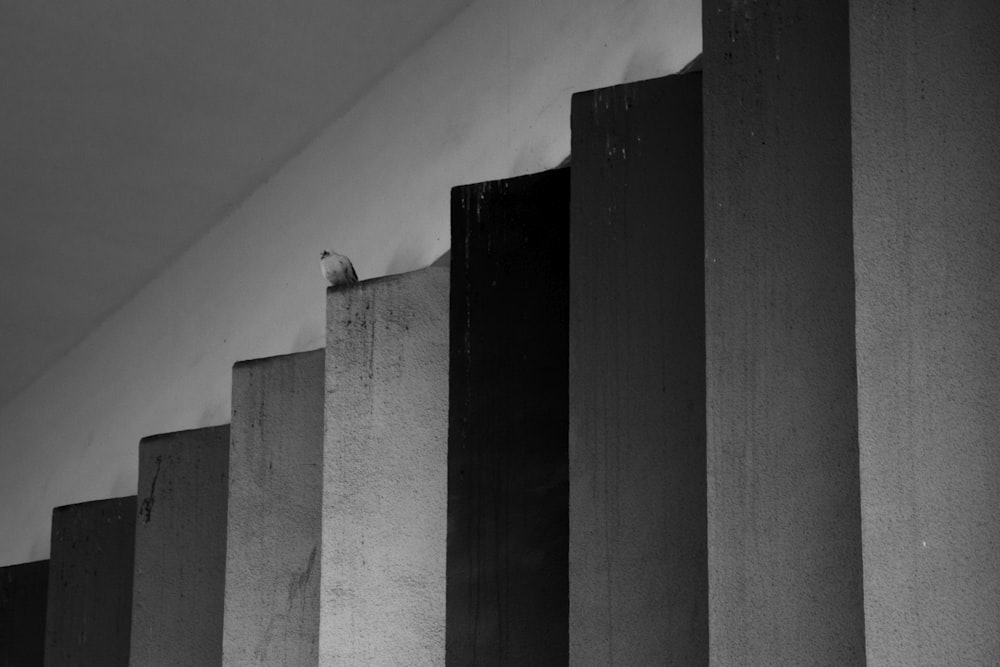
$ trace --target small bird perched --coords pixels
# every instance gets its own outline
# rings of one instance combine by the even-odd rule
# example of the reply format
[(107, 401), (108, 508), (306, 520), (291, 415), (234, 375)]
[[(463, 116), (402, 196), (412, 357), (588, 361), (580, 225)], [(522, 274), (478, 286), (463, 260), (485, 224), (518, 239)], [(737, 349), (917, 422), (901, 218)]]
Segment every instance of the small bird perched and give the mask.
[(328, 250), (323, 250), (321, 254), (321, 268), (324, 276), (331, 287), (339, 287), (354, 284), (358, 282), (358, 278), (355, 270), (349, 258)]

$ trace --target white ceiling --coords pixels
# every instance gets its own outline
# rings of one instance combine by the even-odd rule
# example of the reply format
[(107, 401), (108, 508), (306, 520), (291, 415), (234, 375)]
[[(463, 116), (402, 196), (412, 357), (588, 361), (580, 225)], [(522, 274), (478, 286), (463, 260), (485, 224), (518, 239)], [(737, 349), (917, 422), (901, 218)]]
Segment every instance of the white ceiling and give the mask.
[(0, 406), (34, 379), (295, 154), (380, 77), (472, 0), (0, 0)]

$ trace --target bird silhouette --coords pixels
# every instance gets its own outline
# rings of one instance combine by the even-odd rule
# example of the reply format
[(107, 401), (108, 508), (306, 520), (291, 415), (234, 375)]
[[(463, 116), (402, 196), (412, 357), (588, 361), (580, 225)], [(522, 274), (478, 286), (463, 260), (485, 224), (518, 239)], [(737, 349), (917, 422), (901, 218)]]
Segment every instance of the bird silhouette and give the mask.
[(331, 287), (338, 287), (355, 284), (359, 281), (355, 270), (349, 258), (345, 256), (329, 250), (323, 250), (321, 254), (321, 267), (323, 275)]

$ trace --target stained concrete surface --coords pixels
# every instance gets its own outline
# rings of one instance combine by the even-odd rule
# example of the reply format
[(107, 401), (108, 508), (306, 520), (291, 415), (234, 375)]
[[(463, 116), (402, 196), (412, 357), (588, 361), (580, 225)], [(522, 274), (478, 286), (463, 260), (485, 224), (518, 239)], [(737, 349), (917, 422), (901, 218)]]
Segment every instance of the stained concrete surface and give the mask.
[(578, 94), (573, 97), (570, 253), (569, 455), (570, 473), (570, 660), (573, 665), (708, 665), (708, 592), (705, 445), (705, 374), (701, 74), (651, 80)]
[(1000, 4), (973, 0), (893, 2), (851, 0), (851, 44), (854, 223), (857, 283), (857, 340), (867, 647), (869, 663), (876, 665), (1000, 665), (1000, 413), (1000, 123)]
[(234, 367), (229, 475), (223, 663), (227, 667), (248, 667), (254, 665), (293, 665), (305, 667), (318, 664), (318, 653), (323, 430), (324, 350), (307, 352), (237, 363)]
[(445, 572), (447, 513), (448, 324), (449, 269), (432, 268), (365, 282), (347, 289), (327, 290), (326, 417), (324, 464), (320, 664), (393, 665), (442, 665), (445, 653)]
[(140, 444), (131, 641), (131, 664), (136, 667), (171, 667), (183, 665), (221, 665), (226, 551), (226, 528), (230, 429), (227, 425), (146, 437)]
[(568, 661), (568, 465), (567, 454), (569, 170), (563, 169), (519, 178), (459, 187), (452, 190), (452, 236), (448, 472), (447, 610), (446, 665), (565, 665)]
[(43, 560), (27, 563), (0, 567), (0, 667), (40, 667), (43, 663), (48, 582), (49, 560)]
[(847, 2), (765, 1), (751, 3), (710, 0), (703, 5), (704, 59), (706, 330), (710, 661), (720, 665), (857, 665), (865, 662), (854, 330), (854, 274), (852, 245), (850, 83)]
[(127, 667), (129, 660), (136, 512), (136, 495), (57, 507), (52, 513), (52, 550), (49, 567), (45, 656), (45, 667)]

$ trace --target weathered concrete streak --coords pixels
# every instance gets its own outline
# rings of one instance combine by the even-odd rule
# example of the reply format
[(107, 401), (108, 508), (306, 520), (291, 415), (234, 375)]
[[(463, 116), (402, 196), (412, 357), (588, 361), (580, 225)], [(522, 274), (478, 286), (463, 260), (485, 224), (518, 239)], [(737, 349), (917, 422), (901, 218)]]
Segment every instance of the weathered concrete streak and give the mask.
[(326, 429), (325, 434), (320, 662), (329, 665), (442, 665), (445, 657), (445, 569), (447, 516), (448, 322), (449, 269), (431, 268), (420, 271), (368, 281), (348, 289), (330, 289), (327, 296)]
[(857, 269), (857, 336), (866, 623), (869, 661), (876, 665), (1000, 665), (1000, 433), (1000, 115), (1000, 4), (986, 0), (915, 1), (851, 0), (851, 46), (855, 246)]
[(572, 196), (570, 243), (570, 662), (574, 665), (708, 665), (708, 610), (705, 442), (705, 377), (701, 74), (693, 74), (640, 82), (574, 95), (572, 111)]
[(226, 527), (230, 428), (226, 425), (148, 437), (140, 443), (131, 647), (131, 664), (135, 667), (173, 667), (179, 665), (221, 665), (226, 548)]
[(0, 567), (0, 667), (36, 667), (42, 665), (44, 652), (49, 560), (43, 560), (8, 566)]
[(721, 665), (864, 664), (864, 643), (854, 330), (854, 280), (852, 252), (850, 82), (847, 1), (769, 0), (742, 2), (707, 0), (703, 3), (704, 67), (707, 432), (711, 663)]
[(229, 667), (276, 665), (318, 665), (319, 600), (322, 482), (324, 350), (308, 352), (238, 363), (234, 366), (230, 456), (223, 655), (223, 664)]
[(136, 495), (58, 507), (53, 510), (51, 553), (49, 568), (45, 658), (45, 667), (126, 667), (129, 662), (136, 510)]
[(568, 461), (567, 457), (568, 385), (568, 268), (569, 172), (563, 169), (525, 177), (459, 187), (452, 190), (451, 342), (449, 396), (447, 594), (446, 664), (453, 665), (565, 665), (568, 661)]

